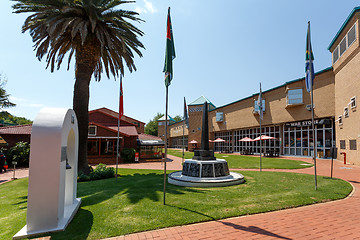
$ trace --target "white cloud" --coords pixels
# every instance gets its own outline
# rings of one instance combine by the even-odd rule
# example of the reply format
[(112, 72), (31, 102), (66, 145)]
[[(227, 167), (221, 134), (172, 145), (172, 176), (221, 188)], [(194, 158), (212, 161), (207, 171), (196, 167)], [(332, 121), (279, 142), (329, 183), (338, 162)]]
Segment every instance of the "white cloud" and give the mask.
[(135, 10), (137, 12), (140, 14), (143, 13), (148, 13), (153, 14), (157, 12), (157, 9), (153, 6), (152, 2), (145, 0), (144, 1), (144, 7), (136, 7)]
[(153, 14), (153, 13), (157, 12), (157, 8), (156, 10), (153, 5), (150, 1), (144, 0), (146, 9), (151, 13)]

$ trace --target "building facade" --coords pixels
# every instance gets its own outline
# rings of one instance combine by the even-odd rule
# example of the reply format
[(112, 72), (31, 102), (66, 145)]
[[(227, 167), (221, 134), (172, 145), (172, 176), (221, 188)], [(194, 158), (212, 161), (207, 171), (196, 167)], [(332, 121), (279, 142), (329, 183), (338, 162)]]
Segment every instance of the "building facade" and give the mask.
[[(315, 153), (318, 158), (331, 158), (331, 148), (336, 146), (337, 150), (336, 157), (341, 161), (346, 154), (347, 163), (360, 165), (360, 147), (359, 143), (360, 133), (360, 116), (357, 110), (357, 96), (360, 96), (360, 34), (360, 7), (356, 7), (350, 14), (332, 41), (328, 49), (332, 54), (332, 66), (316, 73), (314, 81), (314, 99), (315, 137), (312, 133), (311, 118), (311, 102), (310, 95), (306, 90), (305, 79), (301, 78), (287, 82), (280, 86), (275, 87), (262, 93), (263, 118), (261, 131), (258, 104), (257, 104), (259, 92), (224, 106), (217, 107), (203, 96), (197, 99), (188, 105), (189, 119), (189, 128), (184, 136), (188, 139), (186, 146), (191, 150), (200, 146), (201, 139), (202, 105), (206, 100), (209, 105), (209, 135), (212, 140), (222, 139), (210, 145), (215, 151), (230, 152), (243, 152), (247, 150), (256, 153), (270, 149), (277, 151), (282, 155), (311, 157)], [(180, 148), (183, 144), (178, 144), (179, 134), (183, 122), (169, 123), (168, 138), (168, 146)], [(262, 149), (259, 141), (249, 142), (238, 140), (248, 137), (253, 139), (262, 135), (268, 135), (276, 139), (262, 141)], [(165, 135), (165, 123), (159, 122), (159, 133)]]

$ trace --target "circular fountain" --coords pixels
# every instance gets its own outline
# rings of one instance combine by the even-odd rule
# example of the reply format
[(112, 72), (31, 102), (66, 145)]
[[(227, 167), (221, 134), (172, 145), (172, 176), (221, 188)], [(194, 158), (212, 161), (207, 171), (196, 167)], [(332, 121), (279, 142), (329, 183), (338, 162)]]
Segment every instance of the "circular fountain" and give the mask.
[(208, 111), (207, 102), (205, 102), (203, 109), (202, 134), (201, 139), (201, 150), (194, 150), (194, 157), (191, 159), (186, 159), (183, 165), (183, 170), (171, 173), (168, 177), (168, 182), (175, 185), (190, 187), (215, 187), (235, 185), (245, 182), (243, 174), (233, 172), (229, 172), (227, 161), (223, 159), (216, 159), (212, 150), (209, 150), (208, 121)]

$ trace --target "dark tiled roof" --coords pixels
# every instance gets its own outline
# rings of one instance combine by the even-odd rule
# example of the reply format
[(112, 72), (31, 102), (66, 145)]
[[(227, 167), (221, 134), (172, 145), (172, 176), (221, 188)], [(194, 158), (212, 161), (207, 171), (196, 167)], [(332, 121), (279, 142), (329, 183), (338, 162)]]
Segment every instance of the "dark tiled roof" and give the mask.
[(20, 134), (31, 135), (32, 127), (32, 125), (30, 124), (28, 125), (18, 125), (14, 126), (0, 127), (0, 135), (3, 134)]
[(155, 136), (142, 133), (141, 132), (138, 136), (138, 139), (143, 140), (163, 140), (159, 137)]
[[(106, 114), (115, 118), (118, 118), (119, 113), (107, 108), (103, 107), (104, 108), (94, 109), (96, 110), (92, 110), (88, 113), (96, 112), (94, 111), (100, 112)], [(141, 123), (145, 124), (145, 123), (135, 119), (127, 116), (125, 114), (124, 117), (131, 119), (135, 121), (137, 121)], [(123, 120), (125, 119), (120, 119)]]
[[(120, 126), (119, 131), (120, 129), (120, 133), (121, 133), (128, 136), (138, 136), (138, 134), (135, 126)], [(118, 127), (116, 126), (110, 126), (112, 127), (107, 127), (110, 129), (117, 132), (118, 131)]]

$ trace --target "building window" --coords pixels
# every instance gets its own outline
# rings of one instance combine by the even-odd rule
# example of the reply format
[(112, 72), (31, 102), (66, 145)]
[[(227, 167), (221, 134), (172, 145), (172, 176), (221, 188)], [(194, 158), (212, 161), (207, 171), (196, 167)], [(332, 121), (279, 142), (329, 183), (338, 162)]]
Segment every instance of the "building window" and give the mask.
[(339, 116), (337, 121), (339, 122), (339, 125), (342, 125), (343, 123), (342, 119), (342, 115)]
[(340, 43), (340, 56), (342, 56), (344, 52), (345, 52), (347, 47), (346, 42), (346, 37), (344, 37), (344, 38)]
[(335, 49), (333, 53), (333, 64), (339, 59), (339, 55), (342, 56), (345, 51), (356, 41), (356, 24), (353, 25), (353, 26), (348, 32), (337, 47)]
[(350, 108), (346, 107), (344, 109), (344, 116), (345, 118), (349, 117), (349, 109)]
[(346, 144), (345, 140), (340, 140), (340, 149), (346, 149)]
[(354, 41), (355, 43), (356, 37), (356, 24), (354, 24), (354, 25), (349, 31), (347, 35), (348, 41), (348, 46), (349, 48)]
[(338, 48), (340, 47), (336, 47), (333, 53), (333, 64), (337, 61), (339, 57), (339, 53)]
[(350, 150), (357, 150), (356, 141), (357, 140), (349, 140)]
[(88, 127), (88, 135), (91, 136), (95, 136), (96, 134), (96, 129), (97, 131), (96, 126), (92, 126), (94, 125)]
[(301, 89), (289, 89), (287, 93), (287, 105), (292, 105), (303, 104), (303, 89), (299, 88)]
[(350, 101), (350, 108), (352, 109), (356, 108), (356, 96), (355, 96), (351, 98)]
[(161, 126), (165, 125), (165, 122), (158, 122), (158, 125)]

